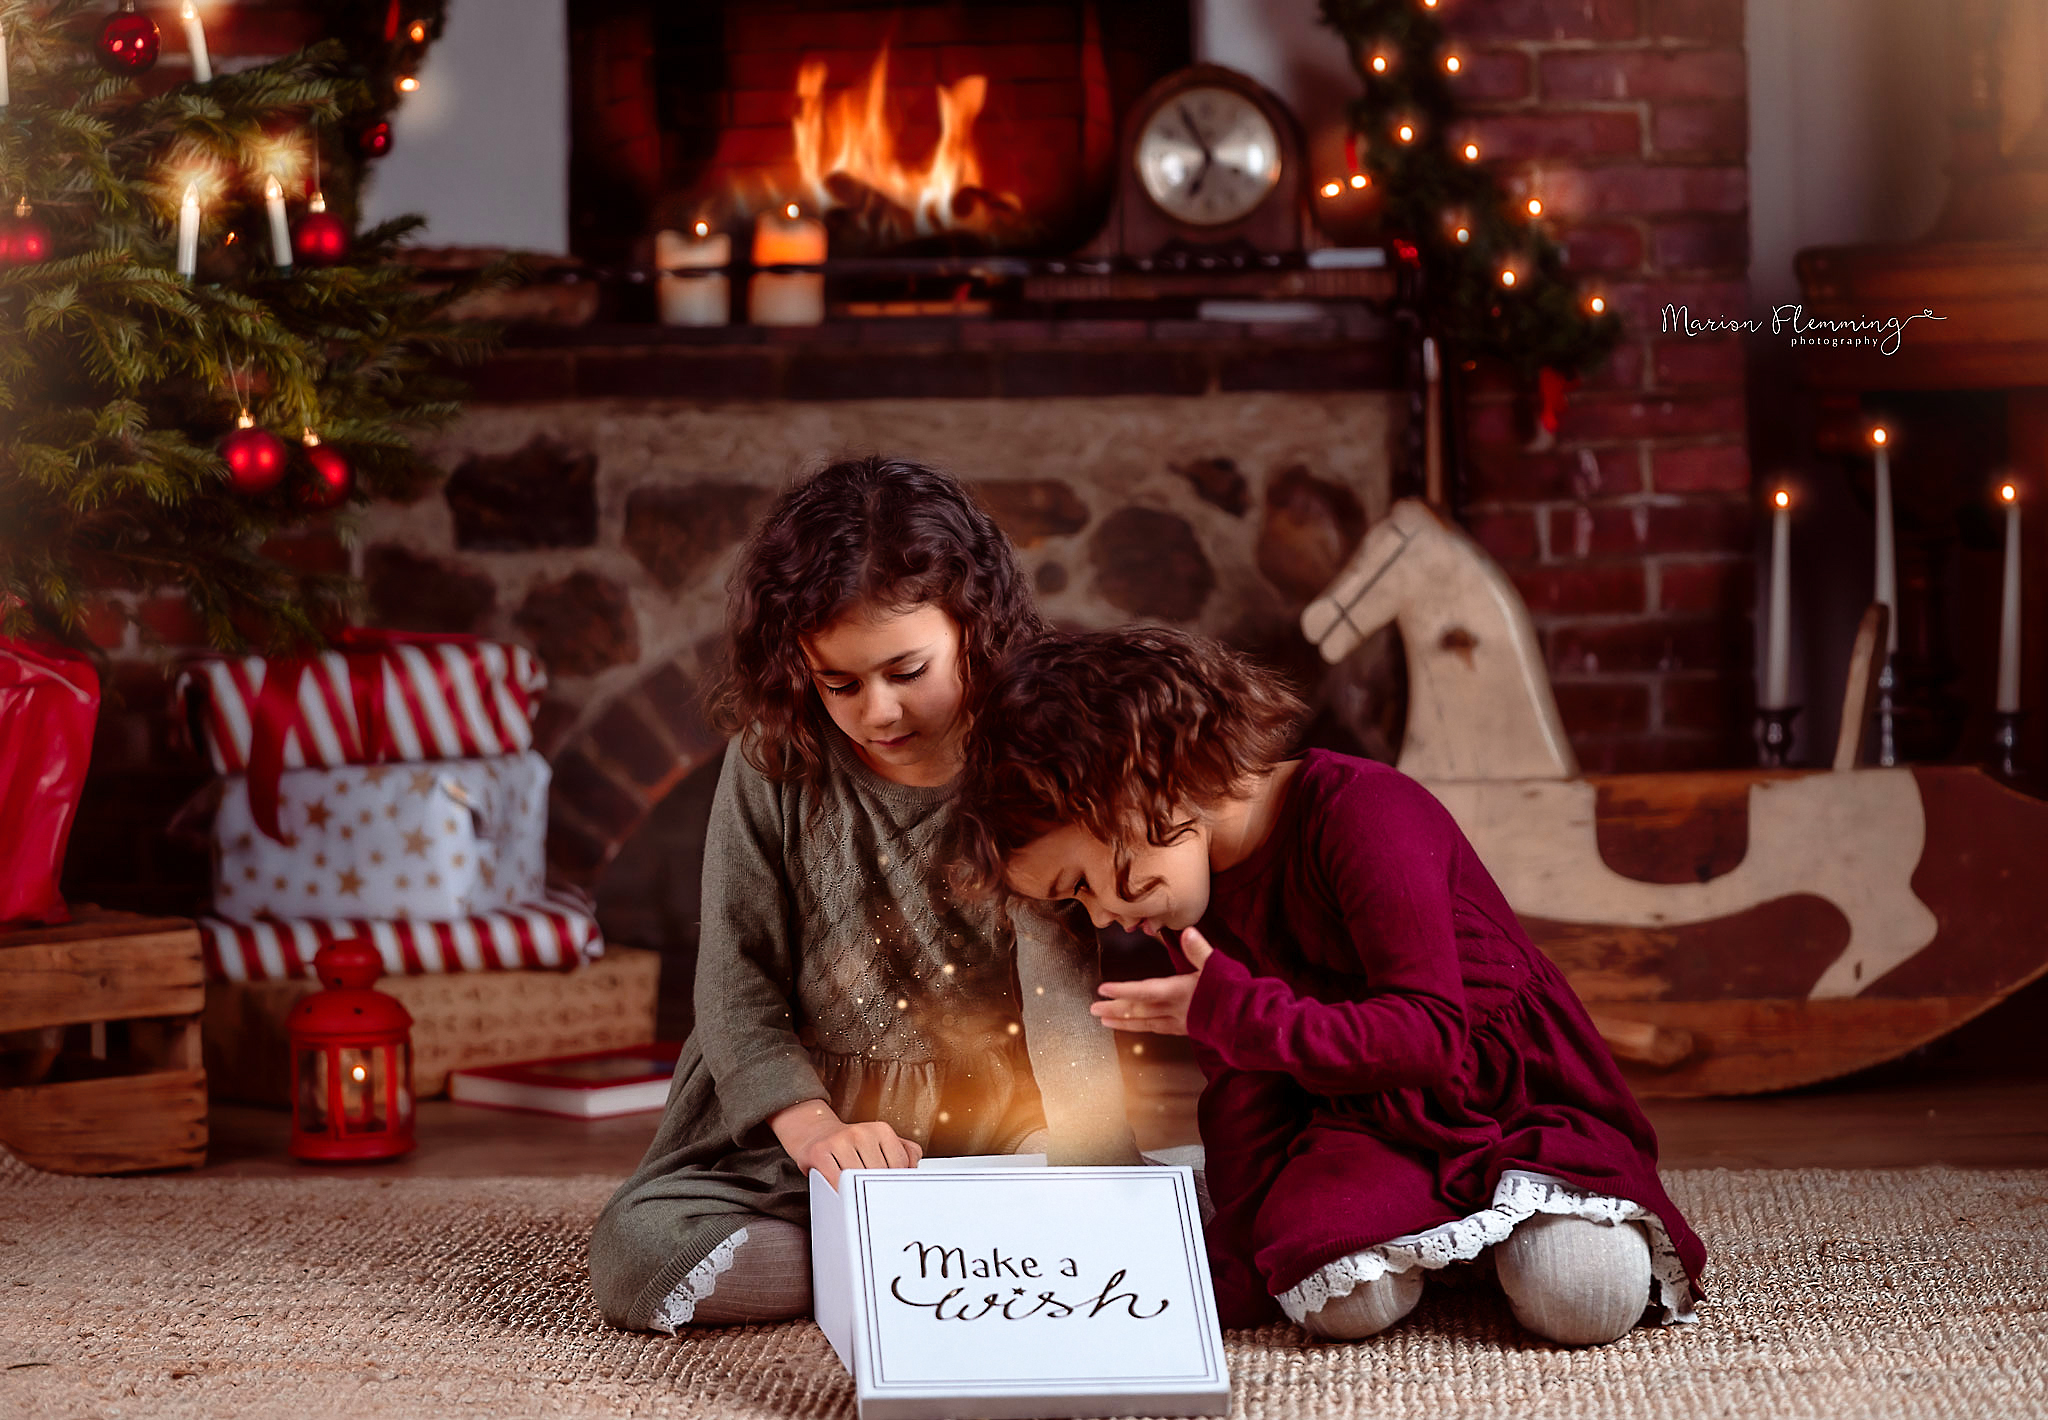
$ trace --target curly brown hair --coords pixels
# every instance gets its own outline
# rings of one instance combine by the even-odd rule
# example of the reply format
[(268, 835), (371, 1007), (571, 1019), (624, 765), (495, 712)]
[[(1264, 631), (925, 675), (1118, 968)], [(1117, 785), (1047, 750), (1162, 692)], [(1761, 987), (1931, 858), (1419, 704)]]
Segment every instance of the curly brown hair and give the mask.
[(1008, 539), (953, 476), (915, 461), (871, 455), (832, 462), (787, 489), (745, 545), (728, 585), (728, 660), (706, 700), (710, 720), (723, 734), (742, 734), (742, 750), (757, 769), (771, 778), (822, 787), (826, 760), (824, 735), (837, 733), (817, 693), (800, 643), (859, 605), (894, 610), (932, 603), (949, 613), (961, 628), (963, 686), (970, 699), (994, 659), (1023, 637), (1038, 635), (1045, 629)]
[(1004, 865), (1012, 855), (1047, 833), (1075, 823), (1116, 850), (1118, 893), (1130, 901), (1151, 885), (1130, 885), (1133, 826), (1142, 825), (1146, 843), (1162, 848), (1193, 830), (1199, 811), (1244, 793), (1248, 782), (1286, 758), (1306, 708), (1279, 676), (1215, 641), (1159, 627), (1130, 627), (1097, 632), (1048, 634), (1011, 652), (990, 673), (978, 702), (957, 794), (954, 882), (964, 892), (982, 895), (1004, 891)]

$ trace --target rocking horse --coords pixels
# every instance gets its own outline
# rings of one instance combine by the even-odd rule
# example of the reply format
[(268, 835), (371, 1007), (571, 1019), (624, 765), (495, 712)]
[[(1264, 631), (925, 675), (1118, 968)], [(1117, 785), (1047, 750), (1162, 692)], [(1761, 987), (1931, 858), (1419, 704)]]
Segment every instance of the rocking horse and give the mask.
[[(1528, 612), (1509, 580), (1476, 544), (1421, 502), (1403, 501), (1372, 529), (1343, 570), (1302, 613), (1302, 630), (1332, 664), (1390, 623), (1405, 645), (1410, 702), (1398, 768), (1425, 783), (1454, 815), (1537, 945), (1562, 968), (1642, 1095), (1684, 1096), (1757, 1092), (1813, 1083), (1893, 1058), (1948, 1031), (2048, 971), (2048, 934), (2037, 905), (2048, 808), (1968, 767), (1855, 768), (1853, 738), (1830, 771), (1759, 770), (1582, 776), (1563, 730)], [(1860, 728), (1860, 691), (1844, 721)]]

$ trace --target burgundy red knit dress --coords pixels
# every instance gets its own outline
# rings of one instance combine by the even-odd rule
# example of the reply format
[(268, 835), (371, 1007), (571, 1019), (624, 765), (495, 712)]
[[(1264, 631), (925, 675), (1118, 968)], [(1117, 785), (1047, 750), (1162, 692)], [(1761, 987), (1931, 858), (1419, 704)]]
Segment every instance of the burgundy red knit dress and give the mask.
[(1389, 1272), (1471, 1258), (1537, 1212), (1643, 1222), (1652, 1240), (1653, 1294), (1667, 1320), (1690, 1318), (1705, 1250), (1665, 1192), (1657, 1174), (1655, 1136), (1578, 999), (1557, 969), (1534, 947), (1449, 812), (1419, 784), (1384, 764), (1313, 750), (1295, 772), (1269, 836), (1244, 862), (1214, 875), (1201, 931), (1215, 947), (1190, 1004), (1188, 1030), (1208, 1081), (1199, 1109), (1214, 1216), (1208, 1232), (1213, 1274), (1225, 1324), (1242, 1326), (1309, 1312), (1328, 1297)]

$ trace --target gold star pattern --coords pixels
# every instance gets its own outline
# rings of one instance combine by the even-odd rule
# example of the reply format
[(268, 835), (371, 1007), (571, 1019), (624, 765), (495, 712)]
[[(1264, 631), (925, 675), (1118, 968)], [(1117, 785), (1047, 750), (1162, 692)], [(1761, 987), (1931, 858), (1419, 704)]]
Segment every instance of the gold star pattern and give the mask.
[(366, 768), (363, 777), (366, 785), (373, 788), (381, 787), (384, 780), (391, 772), (388, 766), (379, 764)]
[(426, 858), (431, 842), (429, 835), (415, 830), (405, 833), (405, 852), (409, 855), (414, 855)]
[(319, 893), (319, 888), (317, 883), (309, 881), (305, 884), (307, 896), (312, 897), (317, 897)]
[(380, 850), (372, 850), (369, 856), (370, 861), (372, 865), (381, 865), (384, 861), (384, 856)]
[(441, 880), (438, 874), (430, 872), (424, 878), (425, 886), (429, 889), (437, 889), (441, 884)]
[(370, 809), (365, 809), (360, 812), (358, 820), (361, 825), (368, 826), (373, 822), (373, 813)]
[(349, 825), (342, 825), (339, 830), (339, 837), (345, 841), (352, 840), (353, 836), (353, 827)]
[(411, 776), (410, 791), (423, 797), (431, 796), (435, 788), (437, 776), (433, 771), (415, 771)]
[(248, 833), (243, 833), (237, 837), (234, 845), (237, 851), (247, 853), (253, 846), (253, 836)]
[(395, 821), (399, 815), (399, 806), (397, 802), (388, 803), (385, 809), (385, 818)]
[(338, 886), (337, 891), (339, 895), (359, 896), (364, 880), (352, 870), (345, 870), (338, 875)]
[(467, 855), (459, 852), (452, 856), (451, 861), (451, 865), (456, 868), (461, 868), (465, 866), (467, 861)]
[(278, 891), (284, 891), (288, 889), (289, 883), (287, 878), (283, 876), (279, 876), (274, 879), (274, 888)]
[(408, 875), (401, 874), (396, 877), (394, 881), (395, 887), (401, 891), (410, 889), (410, 879)]
[(324, 868), (327, 864), (325, 853), (321, 853), (316, 855), (313, 861), (316, 868)]
[(309, 828), (325, 830), (332, 813), (321, 800), (314, 800), (308, 806), (306, 812), (306, 823)]
[(457, 832), (457, 824), (455, 820), (451, 818), (444, 820), (444, 832), (451, 834)]
[(490, 888), (494, 886), (495, 871), (490, 863), (479, 863), (479, 875), (485, 888)]

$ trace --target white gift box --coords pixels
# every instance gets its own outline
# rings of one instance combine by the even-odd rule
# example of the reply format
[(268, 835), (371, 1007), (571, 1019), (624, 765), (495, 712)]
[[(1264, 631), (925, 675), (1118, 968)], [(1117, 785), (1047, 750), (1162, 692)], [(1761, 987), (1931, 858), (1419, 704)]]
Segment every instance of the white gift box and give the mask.
[(280, 777), (280, 842), (263, 833), (253, 817), (246, 776), (227, 778), (214, 822), (214, 911), (229, 920), (344, 918), (453, 921), (540, 899), (544, 893), (546, 809), (550, 770), (544, 757), (531, 753), (487, 758), (287, 770)]
[(1187, 1167), (988, 1167), (991, 1161), (934, 1160), (915, 1170), (847, 1170), (835, 1190), (815, 1171), (810, 1175), (814, 1309), (817, 1322), (855, 1381), (859, 1420), (937, 1420), (941, 1417), (1209, 1416), (1229, 1412), (1229, 1386), (1192, 1173)]

